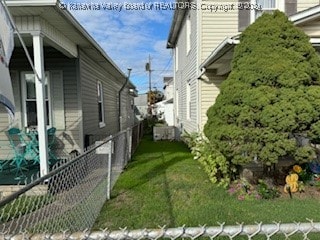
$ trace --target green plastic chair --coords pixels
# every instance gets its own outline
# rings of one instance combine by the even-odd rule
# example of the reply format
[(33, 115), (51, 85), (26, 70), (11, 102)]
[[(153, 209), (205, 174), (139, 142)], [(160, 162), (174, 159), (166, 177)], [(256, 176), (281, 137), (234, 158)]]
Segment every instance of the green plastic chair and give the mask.
[(27, 163), (24, 156), (25, 156), (26, 145), (23, 138), (22, 134), (20, 130), (16, 128), (12, 128), (8, 130), (8, 133), (10, 145), (13, 150), (14, 155), (10, 165), (14, 166), (16, 171), (15, 176), (15, 180), (20, 180), (20, 179), (25, 177), (23, 170), (26, 168), (22, 167), (28, 164)]
[(33, 161), (34, 166), (35, 165), (40, 163), (39, 150), (39, 145), (36, 132), (33, 132), (33, 131), (26, 134), (30, 140), (26, 143), (26, 148), (25, 159), (27, 159), (29, 161)]
[(54, 154), (53, 150), (54, 144), (55, 146), (56, 136), (55, 138), (56, 128), (54, 127), (47, 129), (48, 139), (48, 150), (49, 158), (55, 161), (55, 163), (58, 159), (56, 155)]

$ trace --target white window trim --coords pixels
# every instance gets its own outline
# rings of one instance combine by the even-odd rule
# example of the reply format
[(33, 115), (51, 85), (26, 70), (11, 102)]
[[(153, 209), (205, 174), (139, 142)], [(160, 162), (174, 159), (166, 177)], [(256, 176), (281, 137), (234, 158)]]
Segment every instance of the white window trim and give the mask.
[(179, 89), (176, 89), (175, 95), (176, 94), (175, 99), (176, 101), (175, 100), (176, 110), (176, 116), (178, 119), (179, 115)]
[[(275, 6), (275, 8), (274, 9), (272, 8), (273, 9), (266, 8), (263, 10), (272, 10), (278, 9), (279, 10), (283, 12), (285, 11), (285, 0), (274, 0), (276, 1)], [(256, 19), (256, 9), (253, 7), (252, 7), (250, 11), (250, 24), (252, 24)], [(250, 2), (252, 6), (254, 6), (256, 5), (257, 1), (258, 0), (251, 0)]]
[[(19, 74), (21, 74), (21, 78), (22, 102), (22, 107), (23, 125), (24, 127), (28, 127), (27, 124), (27, 118), (26, 101), (27, 97), (26, 84), (25, 74), (35, 74), (31, 71), (23, 71)], [(48, 128), (52, 127), (52, 105), (50, 81), (50, 75), (48, 71), (45, 72), (45, 77), (47, 77), (48, 84), (47, 88), (48, 86), (47, 92), (48, 90), (48, 98), (49, 104), (48, 102), (49, 110), (48, 108), (49, 125), (47, 125), (47, 129)], [(37, 81), (37, 79), (34, 80)]]
[[(97, 100), (98, 106), (99, 108), (99, 103), (101, 103), (101, 109), (99, 109), (97, 110), (100, 111), (101, 110), (102, 120), (101, 122), (99, 118), (99, 128), (102, 128), (106, 126), (105, 121), (104, 103), (104, 101), (103, 87), (102, 83), (99, 81), (97, 81)], [(101, 95), (101, 100), (99, 99), (99, 95)], [(99, 111), (98, 113), (99, 115)]]
[(186, 54), (188, 55), (190, 53), (191, 49), (191, 18), (190, 13), (187, 17), (186, 24)]
[(175, 52), (175, 71), (178, 71), (179, 67), (179, 49), (177, 45), (175, 48), (174, 54)]
[(189, 120), (191, 119), (191, 85), (190, 81), (188, 81), (186, 87), (186, 119)]

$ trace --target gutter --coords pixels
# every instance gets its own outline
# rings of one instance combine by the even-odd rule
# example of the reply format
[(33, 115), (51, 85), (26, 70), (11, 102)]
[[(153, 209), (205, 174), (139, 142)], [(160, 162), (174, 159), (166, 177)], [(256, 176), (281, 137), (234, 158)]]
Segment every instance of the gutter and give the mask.
[(235, 45), (239, 44), (241, 42), (237, 39), (227, 37), (218, 45), (205, 61), (201, 64), (199, 68), (200, 68), (201, 72), (198, 78), (198, 79), (202, 79), (202, 77), (206, 70), (206, 66), (207, 67), (214, 62), (224, 55), (225, 51), (226, 52)]
[[(183, 8), (177, 8), (174, 13), (173, 19), (171, 25), (167, 42), (167, 44), (166, 48), (171, 49), (169, 48), (174, 48), (176, 44), (177, 38), (178, 35), (181, 30), (181, 26), (184, 18), (186, 14), (187, 10), (186, 8), (182, 9)], [(178, 1), (181, 2), (187, 2), (187, 0), (181, 0), (183, 1)]]
[(122, 87), (120, 89), (118, 93), (118, 112), (119, 126), (118, 124), (119, 128), (119, 131), (121, 131), (122, 118), (121, 113), (121, 94), (125, 87), (129, 81), (130, 75), (132, 69), (128, 69), (128, 77), (127, 75), (126, 80)]
[(306, 21), (312, 20), (318, 17), (319, 17), (320, 13), (320, 6), (318, 5), (304, 10), (293, 15), (289, 17), (289, 20), (293, 22), (296, 26), (297, 25)]

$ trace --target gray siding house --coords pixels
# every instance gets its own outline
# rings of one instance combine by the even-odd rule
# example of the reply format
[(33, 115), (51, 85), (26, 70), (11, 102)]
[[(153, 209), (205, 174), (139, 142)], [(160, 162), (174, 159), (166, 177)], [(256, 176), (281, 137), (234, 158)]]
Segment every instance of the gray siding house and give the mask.
[[(68, 156), (71, 151), (75, 150), (82, 152), (95, 139), (112, 134), (132, 126), (134, 122), (134, 110), (133, 106), (136, 89), (125, 74), (119, 68), (96, 42), (68, 11), (60, 8), (57, 0), (6, 0), (7, 4), (22, 37), (32, 58), (36, 59), (36, 54), (40, 51), (39, 55), (43, 63), (45, 78), (45, 97), (47, 124), (47, 128), (53, 127), (57, 128), (56, 137), (56, 153), (61, 157)], [(35, 91), (35, 77), (21, 45), (15, 35), (15, 48), (10, 63), (10, 69), (16, 107), (16, 115), (14, 123), (10, 126), (26, 131), (31, 128), (37, 127)], [(0, 117), (0, 159), (8, 159), (11, 150), (8, 146), (8, 137), (6, 132), (9, 124), (8, 114), (1, 108)]]
[[(209, 107), (213, 104), (220, 91), (219, 87), (222, 81), (226, 79), (231, 69), (230, 64), (233, 54), (233, 49), (235, 45), (239, 43), (238, 36), (243, 30), (265, 11), (271, 11), (278, 9), (286, 13), (297, 26), (302, 28), (311, 38), (311, 41), (317, 49), (319, 47), (320, 31), (319, 17), (317, 14), (319, 7), (319, 0), (232, 0), (228, 1), (216, 0), (195, 0), (199, 10), (177, 8), (175, 11), (167, 42), (167, 48), (173, 49), (174, 59), (174, 121), (176, 126), (183, 130), (190, 132), (201, 132), (207, 120), (206, 113)], [(261, 9), (242, 10), (235, 7), (231, 8), (232, 3), (236, 6), (246, 3), (249, 7), (257, 4), (263, 8)], [(215, 6), (217, 10), (213, 12), (209, 6)]]

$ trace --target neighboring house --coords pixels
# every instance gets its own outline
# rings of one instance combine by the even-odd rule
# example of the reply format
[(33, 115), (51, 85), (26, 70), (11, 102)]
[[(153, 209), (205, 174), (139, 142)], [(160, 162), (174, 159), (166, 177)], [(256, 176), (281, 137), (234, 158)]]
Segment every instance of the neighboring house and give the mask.
[[(191, 132), (202, 131), (207, 119), (206, 113), (208, 109), (214, 102), (219, 93), (219, 87), (222, 81), (226, 79), (231, 69), (230, 65), (233, 54), (234, 46), (239, 43), (238, 36), (243, 30), (265, 11), (271, 11), (277, 9), (285, 12), (297, 26), (302, 28), (311, 38), (311, 42), (319, 49), (320, 40), (319, 4), (319, 0), (260, 0), (252, 1), (262, 6), (262, 11), (254, 9), (250, 10), (238, 10), (235, 6), (250, 1), (246, 0), (214, 1), (197, 0), (196, 3), (199, 9), (197, 10), (178, 8), (175, 11), (167, 43), (167, 47), (173, 49), (174, 59), (174, 102), (175, 126), (179, 127), (181, 131), (185, 130)], [(210, 7), (215, 6), (217, 11), (211, 11)]]
[[(45, 73), (46, 85), (47, 127), (56, 127), (57, 146), (60, 157), (64, 157), (74, 150), (81, 152), (92, 142), (93, 137), (97, 138), (113, 134), (134, 124), (134, 108), (133, 101), (136, 94), (135, 86), (129, 81), (127, 76), (122, 72), (97, 43), (67, 10), (59, 8), (57, 0), (23, 0), (19, 1), (7, 0), (7, 4), (22, 37), (34, 61), (40, 61)], [(35, 78), (21, 45), (15, 35), (15, 47), (9, 66), (11, 75), (16, 107), (16, 120), (11, 126), (26, 131), (30, 128), (37, 127), (37, 120)], [(9, 120), (5, 111), (0, 111), (0, 118), (0, 141), (1, 146), (8, 145), (8, 137), (5, 131), (9, 124)], [(9, 149), (2, 146), (0, 154), (0, 159), (6, 159)]]
[(171, 77), (164, 77), (164, 96), (164, 100), (159, 102), (155, 104), (156, 109), (158, 118), (160, 120), (164, 120), (168, 125), (169, 126), (174, 126), (174, 117), (173, 106), (174, 108), (173, 99), (173, 95), (174, 85), (173, 78)]
[(164, 81), (163, 79), (164, 85), (164, 89), (163, 87), (164, 91), (163, 91), (164, 93), (164, 99), (167, 100), (172, 99), (174, 96), (174, 84), (173, 77), (164, 77)]
[(136, 117), (139, 119), (143, 119), (147, 117), (148, 113), (148, 93), (143, 93), (145, 94), (139, 94), (134, 100), (134, 104), (136, 108)]

